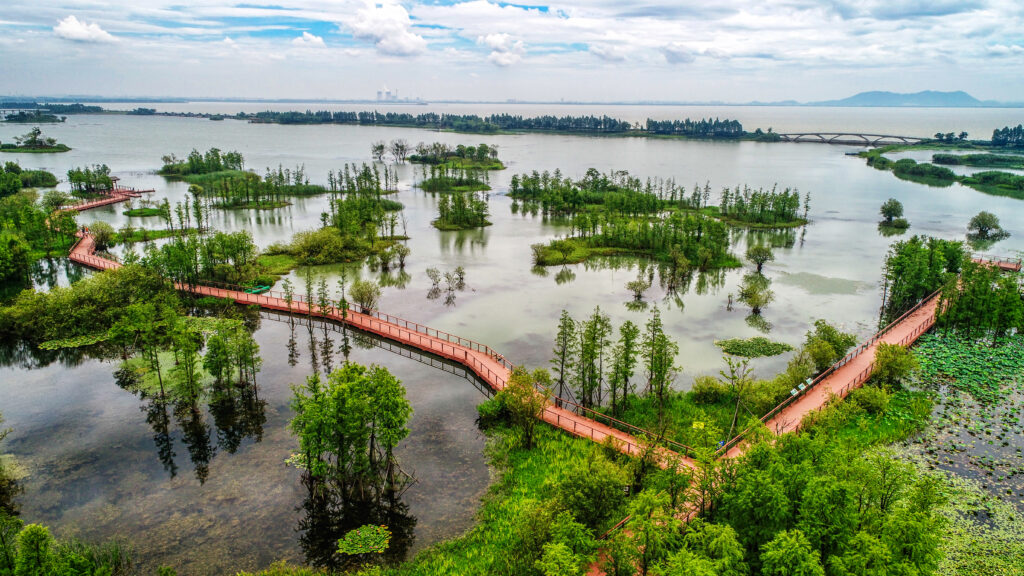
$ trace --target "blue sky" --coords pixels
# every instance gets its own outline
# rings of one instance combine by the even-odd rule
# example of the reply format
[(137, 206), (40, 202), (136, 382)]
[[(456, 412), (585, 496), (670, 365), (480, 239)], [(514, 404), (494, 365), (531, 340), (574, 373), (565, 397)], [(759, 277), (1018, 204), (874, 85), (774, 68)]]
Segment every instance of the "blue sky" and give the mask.
[(582, 0), (538, 4), (484, 0), (290, 0), (235, 2), (220, 0), (5, 0), (0, 17), (0, 94), (92, 94), (101, 95), (371, 99), (382, 85), (425, 99), (618, 100), (812, 100), (840, 98), (862, 90), (965, 90), (982, 99), (1020, 100), (1024, 81), (1024, 3), (1017, 0), (724, 0), (708, 1)]

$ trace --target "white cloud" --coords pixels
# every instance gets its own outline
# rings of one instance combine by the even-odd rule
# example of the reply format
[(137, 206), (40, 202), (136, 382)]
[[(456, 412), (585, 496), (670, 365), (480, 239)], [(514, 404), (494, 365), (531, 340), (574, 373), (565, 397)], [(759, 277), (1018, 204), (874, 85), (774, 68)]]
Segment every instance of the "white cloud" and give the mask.
[(603, 60), (611, 62), (620, 62), (625, 60), (626, 58), (624, 51), (618, 46), (603, 44), (592, 44), (588, 46), (589, 52), (594, 55)]
[(506, 33), (501, 33), (497, 34), (489, 34), (485, 36), (479, 36), (476, 43), (485, 46), (493, 50), (488, 56), (488, 60), (499, 67), (508, 67), (521, 61), (525, 51), (525, 47), (523, 42)]
[(96, 23), (88, 23), (81, 21), (74, 15), (70, 15), (59, 22), (57, 26), (53, 27), (53, 30), (57, 36), (72, 41), (90, 43), (98, 43), (115, 42), (116, 38), (104, 30)]
[(1024, 47), (1017, 45), (1011, 45), (997, 44), (988, 46), (986, 48), (987, 53), (994, 56), (1010, 56), (1024, 54)]
[(684, 45), (677, 43), (672, 43), (661, 48), (661, 51), (666, 61), (671, 64), (681, 64), (692, 63), (695, 59), (694, 53)]
[(365, 7), (357, 11), (355, 17), (347, 20), (346, 24), (357, 39), (373, 42), (380, 53), (397, 56), (410, 56), (423, 52), (427, 46), (426, 41), (420, 36), (410, 31), (411, 21), (409, 14), (403, 6), (395, 4), (376, 5), (368, 1)]
[(292, 40), (292, 44), (298, 47), (307, 48), (325, 48), (326, 45), (322, 37), (317, 36), (305, 31), (304, 31), (301, 36)]

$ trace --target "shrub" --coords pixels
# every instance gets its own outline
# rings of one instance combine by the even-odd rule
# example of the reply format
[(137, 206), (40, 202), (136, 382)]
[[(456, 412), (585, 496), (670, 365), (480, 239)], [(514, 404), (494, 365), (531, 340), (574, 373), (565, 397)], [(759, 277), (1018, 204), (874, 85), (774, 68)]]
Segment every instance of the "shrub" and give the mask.
[(361, 312), (368, 313), (375, 308), (381, 295), (381, 289), (376, 283), (363, 280), (357, 280), (351, 284), (349, 294), (351, 298), (360, 308)]
[(729, 392), (728, 386), (714, 376), (698, 376), (690, 392), (694, 402), (698, 404), (715, 404), (722, 400)]
[(556, 500), (582, 524), (592, 529), (601, 528), (603, 523), (624, 504), (625, 498), (623, 487), (627, 481), (621, 470), (602, 456), (593, 455), (584, 463), (573, 468), (555, 486)]
[(911, 352), (902, 346), (883, 342), (879, 344), (875, 356), (875, 365), (872, 375), (872, 382), (887, 388), (899, 387), (901, 382), (905, 378), (918, 367), (918, 362)]
[(876, 415), (884, 412), (888, 406), (891, 396), (884, 388), (867, 386), (856, 390), (851, 393), (850, 399), (860, 405), (867, 413)]
[(505, 395), (500, 392), (493, 397), (483, 402), (477, 406), (479, 427), (485, 428), (500, 424), (509, 422), (511, 414), (507, 404)]

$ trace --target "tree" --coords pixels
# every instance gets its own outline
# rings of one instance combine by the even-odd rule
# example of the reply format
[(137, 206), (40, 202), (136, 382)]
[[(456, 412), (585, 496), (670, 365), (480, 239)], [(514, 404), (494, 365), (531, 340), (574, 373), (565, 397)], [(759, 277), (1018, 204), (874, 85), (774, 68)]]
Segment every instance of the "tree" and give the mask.
[(631, 378), (637, 363), (640, 350), (640, 329), (630, 321), (626, 321), (620, 327), (620, 337), (612, 353), (612, 373), (610, 381), (611, 409), (614, 415), (619, 415), (623, 408), (628, 394), (632, 391)]
[(407, 141), (403, 139), (397, 139), (390, 142), (390, 151), (398, 163), (405, 163), (409, 150), (409, 145)]
[(43, 195), (41, 202), (42, 205), (48, 214), (51, 214), (66, 205), (70, 202), (70, 197), (64, 192), (55, 189), (46, 191)]
[(377, 141), (371, 144), (371, 154), (374, 159), (378, 161), (382, 161), (387, 149), (386, 144), (382, 141)]
[(762, 568), (761, 573), (765, 576), (824, 576), (824, 572), (819, 551), (813, 550), (804, 533), (799, 530), (784, 531), (778, 533), (773, 540), (764, 545), (761, 555)]
[(0, 509), (0, 574), (7, 576), (14, 574), (16, 566), (17, 550), (17, 544), (18, 534), (22, 531), (23, 522), (19, 519), (6, 513), (4, 510)]
[(565, 398), (566, 379), (573, 373), (576, 360), (577, 348), (576, 324), (567, 311), (563, 309), (559, 320), (558, 329), (555, 340), (554, 355), (551, 361), (557, 381), (557, 398)]
[(115, 232), (111, 225), (102, 221), (98, 221), (90, 224), (89, 231), (93, 235), (97, 250), (101, 251), (105, 250), (114, 244)]
[(596, 452), (590, 452), (586, 460), (572, 467), (555, 485), (556, 500), (582, 524), (591, 529), (600, 529), (613, 512), (619, 509), (625, 500), (623, 488), (627, 483), (625, 476), (619, 468)]
[(651, 490), (645, 490), (636, 496), (630, 504), (629, 511), (631, 519), (625, 528), (628, 532), (627, 539), (638, 549), (636, 566), (639, 576), (646, 576), (655, 565), (665, 558), (679, 540), (679, 533), (682, 523), (669, 506), (668, 496), (661, 493), (656, 494)]
[(748, 359), (742, 359), (738, 361), (734, 361), (730, 356), (723, 356), (728, 366), (728, 373), (724, 371), (720, 371), (721, 375), (730, 388), (735, 398), (735, 403), (734, 412), (728, 437), (733, 438), (741, 407), (751, 386), (753, 381), (750, 377), (752, 371), (749, 367)]
[(903, 217), (904, 209), (902, 203), (892, 197), (882, 204), (880, 209), (880, 213), (885, 219), (885, 224), (890, 225), (892, 224), (894, 219)]
[(678, 345), (665, 334), (659, 309), (655, 307), (651, 317), (647, 323), (641, 347), (648, 377), (647, 392), (656, 396), (659, 412), (663, 414), (666, 398), (666, 393), (675, 377), (675, 359), (678, 354)]
[(763, 244), (756, 244), (756, 245), (749, 247), (746, 252), (746, 258), (756, 265), (756, 272), (761, 275), (763, 266), (767, 262), (774, 261), (775, 257), (771, 247)]
[(376, 306), (382, 294), (380, 287), (374, 282), (363, 280), (355, 280), (350, 287), (349, 293), (353, 301), (360, 307), (360, 311), (365, 314), (371, 312)]
[(508, 381), (500, 393), (504, 395), (513, 423), (520, 431), (522, 444), (528, 449), (532, 449), (535, 430), (536, 425), (542, 416), (550, 397), (550, 376), (546, 370), (538, 368), (531, 372), (520, 366), (513, 369)]
[(987, 239), (1002, 232), (999, 219), (996, 215), (986, 211), (981, 211), (971, 219), (968, 225), (968, 234), (979, 239)]
[(4, 230), (0, 232), (0, 282), (16, 279), (22, 279), (27, 278), (31, 265), (30, 251), (31, 247), (21, 235)]
[(14, 576), (51, 576), (54, 562), (53, 553), (54, 540), (47, 527), (37, 524), (31, 524), (24, 527), (18, 535), (18, 553), (15, 565)]
[(762, 308), (774, 301), (774, 293), (770, 288), (771, 281), (764, 276), (758, 273), (748, 273), (744, 277), (739, 290), (739, 300), (751, 308), (751, 312), (755, 315), (760, 315)]
[(874, 368), (872, 372), (872, 380), (886, 388), (898, 387), (903, 379), (910, 375), (918, 366), (918, 361), (909, 350), (899, 345), (880, 342), (876, 350)]
[(543, 546), (543, 552), (540, 560), (536, 562), (535, 567), (545, 576), (581, 576), (583, 572), (580, 566), (579, 560), (565, 544), (559, 543), (548, 543)]
[(636, 279), (627, 283), (626, 288), (633, 293), (634, 299), (636, 302), (640, 302), (643, 298), (643, 293), (650, 288), (651, 282), (646, 278), (642, 272), (641, 272)]

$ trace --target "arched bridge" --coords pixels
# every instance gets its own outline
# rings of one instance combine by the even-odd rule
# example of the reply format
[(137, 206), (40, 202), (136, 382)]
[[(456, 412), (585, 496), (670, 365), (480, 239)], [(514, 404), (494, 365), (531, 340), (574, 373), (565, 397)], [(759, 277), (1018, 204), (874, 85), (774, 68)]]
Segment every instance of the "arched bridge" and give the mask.
[(780, 133), (781, 141), (801, 143), (848, 144), (870, 146), (876, 146), (892, 144), (916, 144), (922, 142), (925, 138), (908, 136), (873, 134), (857, 133), (817, 132), (808, 132), (806, 133)]

